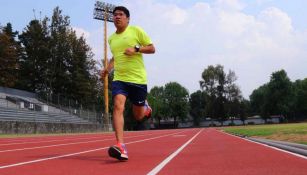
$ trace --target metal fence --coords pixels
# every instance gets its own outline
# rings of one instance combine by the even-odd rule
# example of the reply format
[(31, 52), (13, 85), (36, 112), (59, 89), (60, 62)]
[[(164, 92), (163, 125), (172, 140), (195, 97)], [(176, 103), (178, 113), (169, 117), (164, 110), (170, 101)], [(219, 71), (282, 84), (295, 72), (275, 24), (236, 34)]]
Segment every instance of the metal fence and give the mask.
[(60, 111), (61, 112), (67, 113), (85, 118), (93, 118), (95, 115), (96, 117), (97, 122), (101, 122), (103, 105), (91, 100), (78, 101), (68, 97), (64, 95), (58, 94), (49, 95), (47, 94), (39, 94), (37, 98), (38, 100), (39, 101), (45, 103), (43, 104), (48, 104), (49, 108), (52, 108), (48, 111), (51, 111), (55, 109)]

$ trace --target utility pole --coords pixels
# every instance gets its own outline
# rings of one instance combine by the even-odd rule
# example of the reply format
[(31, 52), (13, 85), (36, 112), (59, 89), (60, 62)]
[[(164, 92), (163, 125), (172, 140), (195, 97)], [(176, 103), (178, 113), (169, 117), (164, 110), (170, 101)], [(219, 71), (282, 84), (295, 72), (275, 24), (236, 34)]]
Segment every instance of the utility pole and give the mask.
[[(113, 19), (113, 11), (116, 6), (112, 4), (107, 3), (98, 1), (96, 1), (94, 9), (94, 19), (100, 20), (104, 21), (104, 58), (103, 63), (105, 70), (108, 66), (107, 49), (107, 22), (114, 22)], [(104, 91), (104, 100), (105, 106), (104, 119), (103, 121), (105, 130), (110, 131), (111, 127), (110, 125), (109, 114), (109, 105), (108, 86), (108, 76), (107, 74), (103, 77)]]

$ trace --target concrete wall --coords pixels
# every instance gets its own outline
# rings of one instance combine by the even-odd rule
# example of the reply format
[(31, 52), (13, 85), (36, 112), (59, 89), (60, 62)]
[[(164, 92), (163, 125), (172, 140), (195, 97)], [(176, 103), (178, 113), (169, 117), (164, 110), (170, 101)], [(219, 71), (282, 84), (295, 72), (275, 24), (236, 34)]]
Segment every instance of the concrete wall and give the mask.
[[(219, 121), (213, 120), (205, 120), (200, 122), (200, 127), (208, 127), (213, 125), (214, 126), (221, 126), (221, 123)], [(245, 122), (245, 124), (265, 124), (265, 121), (261, 118), (251, 117), (253, 118), (248, 118)], [(224, 121), (223, 126), (227, 126), (231, 124), (232, 122), (236, 125), (243, 125), (243, 123), (242, 121), (238, 119), (234, 119), (233, 121), (231, 120)], [(189, 122), (183, 122), (185, 123), (179, 122), (178, 127), (181, 128), (189, 127), (193, 127), (193, 122), (191, 121), (187, 121)], [(280, 118), (278, 117), (272, 117), (272, 118), (267, 120), (267, 122), (274, 123), (280, 123)]]
[[(265, 121), (261, 118), (247, 118), (249, 119), (245, 120), (245, 124), (265, 124)], [(216, 126), (221, 126), (221, 123), (215, 120), (211, 121), (212, 120), (205, 120), (207, 121), (203, 121), (199, 124), (201, 125), (199, 126), (206, 127), (210, 126), (210, 124), (214, 124)], [(280, 118), (276, 117), (275, 117), (271, 119), (266, 120), (268, 121), (266, 122), (275, 123), (280, 123)], [(236, 125), (243, 125), (243, 123), (242, 121), (238, 119), (234, 119), (233, 122), (235, 124)], [(230, 120), (228, 120), (223, 123), (224, 126), (228, 126), (233, 121)]]
[(0, 121), (0, 134), (25, 134), (46, 133), (69, 133), (86, 132), (90, 132), (103, 131), (103, 127), (101, 125), (95, 124), (77, 124), (57, 123), (42, 123), (28, 122), (8, 121)]

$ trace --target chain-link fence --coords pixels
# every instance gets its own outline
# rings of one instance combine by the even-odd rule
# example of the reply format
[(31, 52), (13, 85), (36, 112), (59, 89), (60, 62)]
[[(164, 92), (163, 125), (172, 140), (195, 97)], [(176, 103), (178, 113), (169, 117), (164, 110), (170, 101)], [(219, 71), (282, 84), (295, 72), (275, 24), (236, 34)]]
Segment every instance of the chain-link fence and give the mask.
[(101, 117), (102, 119), (102, 110), (98, 110), (102, 105), (92, 102), (82, 102), (68, 98), (67, 97), (60, 94), (55, 94), (51, 95), (45, 94), (39, 94), (37, 100), (46, 104), (48, 104), (48, 110), (49, 112), (68, 113), (74, 115), (76, 115), (80, 117), (91, 121), (95, 121), (100, 123), (102, 122)]

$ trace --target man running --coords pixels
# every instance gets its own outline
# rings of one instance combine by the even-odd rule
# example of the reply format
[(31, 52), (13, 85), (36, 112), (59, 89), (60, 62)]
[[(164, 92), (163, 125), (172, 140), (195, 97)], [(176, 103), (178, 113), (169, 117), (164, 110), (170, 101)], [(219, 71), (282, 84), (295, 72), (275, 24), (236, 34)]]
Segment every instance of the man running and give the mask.
[(142, 54), (151, 54), (155, 52), (155, 48), (151, 40), (142, 28), (135, 26), (129, 26), (130, 14), (128, 8), (121, 6), (117, 6), (113, 11), (114, 24), (116, 28), (116, 32), (111, 35), (108, 40), (113, 57), (109, 62), (108, 67), (102, 71), (102, 77), (113, 69), (114, 69), (114, 78), (112, 84), (112, 95), (114, 103), (113, 114), (113, 125), (117, 142), (116, 145), (110, 147), (108, 151), (110, 156), (119, 160), (128, 160), (128, 154), (124, 142), (124, 116), (123, 116), (125, 104), (127, 97), (132, 103), (134, 116), (136, 120), (140, 121), (144, 119), (144, 117), (149, 118), (152, 111), (146, 100), (147, 92), (147, 75)]

